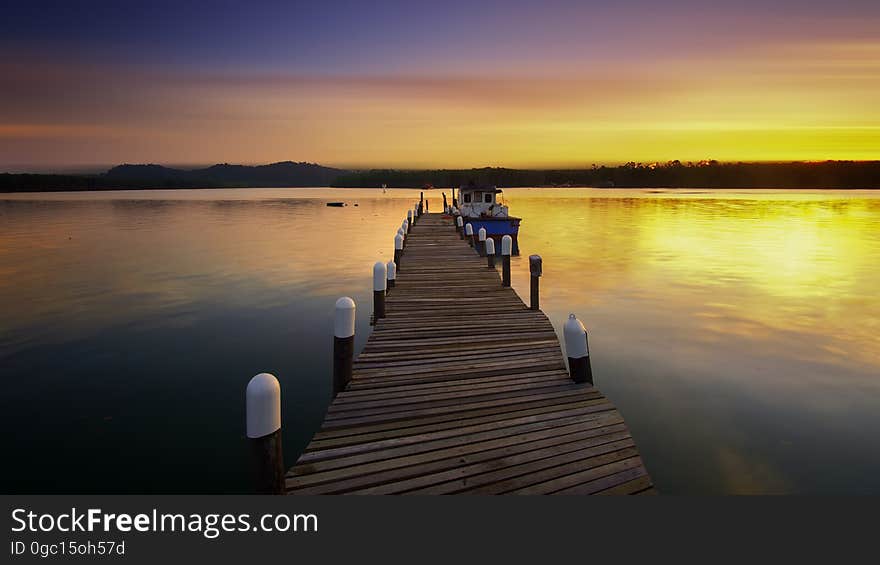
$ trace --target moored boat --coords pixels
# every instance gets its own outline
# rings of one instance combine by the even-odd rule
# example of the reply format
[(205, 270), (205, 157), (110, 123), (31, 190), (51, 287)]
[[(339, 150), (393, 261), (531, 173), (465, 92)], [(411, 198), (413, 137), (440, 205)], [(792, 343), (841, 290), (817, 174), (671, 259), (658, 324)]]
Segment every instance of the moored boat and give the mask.
[(519, 255), (518, 234), (521, 218), (510, 216), (508, 207), (502, 201), (503, 191), (493, 185), (487, 186), (477, 186), (472, 184), (460, 186), (457, 202), (459, 210), (465, 224), (471, 223), (475, 234), (479, 232), (479, 228), (485, 228), (487, 235), (495, 240), (496, 254), (501, 254), (501, 241), (504, 235), (510, 235), (512, 239), (512, 255)]

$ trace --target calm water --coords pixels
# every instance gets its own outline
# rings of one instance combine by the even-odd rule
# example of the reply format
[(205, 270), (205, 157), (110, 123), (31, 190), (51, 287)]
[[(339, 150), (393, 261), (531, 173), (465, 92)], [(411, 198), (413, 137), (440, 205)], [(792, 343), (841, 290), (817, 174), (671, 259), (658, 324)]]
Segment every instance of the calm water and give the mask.
[[(234, 492), (248, 490), (242, 392), (250, 376), (263, 370), (275, 373), (282, 382), (285, 447), (289, 464), (319, 425), (328, 401), (333, 302), (348, 294), (358, 302), (358, 348), (369, 333), (371, 263), (390, 257), (392, 236), (418, 191), (300, 189), (131, 192), (0, 196), (0, 423), (6, 431), (2, 483), (4, 492)], [(880, 492), (880, 195), (868, 192), (736, 192), (510, 189), (505, 194), (513, 212), (524, 218), (520, 242), (524, 257), (513, 259), (514, 287), (527, 296), (527, 254), (543, 255), (542, 306), (559, 329), (569, 311), (576, 312), (589, 328), (593, 368), (598, 384), (624, 413), (659, 489), (668, 493)], [(345, 200), (359, 207), (326, 208), (328, 200)], [(441, 206), (439, 190), (428, 194), (434, 210)]]

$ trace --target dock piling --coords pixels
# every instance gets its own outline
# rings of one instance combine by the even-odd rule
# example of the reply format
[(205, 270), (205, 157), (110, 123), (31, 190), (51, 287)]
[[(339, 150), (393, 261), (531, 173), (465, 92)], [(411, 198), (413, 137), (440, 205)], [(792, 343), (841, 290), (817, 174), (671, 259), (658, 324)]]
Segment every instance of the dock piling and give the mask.
[(489, 269), (495, 269), (495, 247), (493, 238), (489, 238), (485, 241), (487, 261), (487, 265)]
[(385, 300), (387, 280), (387, 273), (385, 263), (381, 261), (377, 261), (374, 265), (373, 270), (373, 315), (375, 320), (385, 318)]
[(283, 459), (281, 435), (281, 415), (280, 384), (274, 375), (267, 373), (259, 373), (250, 380), (246, 388), (246, 432), (251, 448), (251, 453), (256, 492), (260, 494), (283, 494), (285, 490), (285, 468)]
[(396, 271), (399, 271), (401, 268), (401, 264), (402, 254), (404, 243), (404, 236), (399, 232), (394, 239), (394, 258), (393, 260), (396, 265)]
[(460, 239), (464, 239), (463, 226), (463, 220), (461, 216), (456, 214), (456, 232), (460, 235)]
[(355, 324), (356, 316), (356, 306), (354, 300), (349, 297), (341, 297), (336, 301), (334, 319), (333, 377), (333, 397), (346, 388), (352, 377), (353, 369)]
[(396, 281), (396, 265), (393, 260), (386, 263), (387, 279), (387, 288), (386, 292), (390, 292), (391, 289), (394, 288)]
[(512, 246), (512, 239), (510, 235), (504, 235), (502, 238), (502, 286), (507, 287), (511, 287), (511, 280), (510, 265)]
[(485, 256), (486, 252), (486, 247), (485, 249), (487, 235), (485, 227), (481, 227), (478, 232), (478, 252), (481, 256)]
[(586, 330), (582, 323), (576, 318), (575, 314), (571, 313), (564, 326), (564, 338), (566, 354), (569, 366), (569, 373), (572, 379), (578, 383), (586, 383), (593, 384), (593, 378), (589, 356), (588, 339)]
[(471, 223), (467, 223), (465, 226), (465, 233), (468, 244), (470, 247), (474, 247), (474, 238), (473, 227)]
[(530, 279), (530, 310), (539, 310), (539, 279), (542, 274), (542, 258), (538, 255), (529, 255)]

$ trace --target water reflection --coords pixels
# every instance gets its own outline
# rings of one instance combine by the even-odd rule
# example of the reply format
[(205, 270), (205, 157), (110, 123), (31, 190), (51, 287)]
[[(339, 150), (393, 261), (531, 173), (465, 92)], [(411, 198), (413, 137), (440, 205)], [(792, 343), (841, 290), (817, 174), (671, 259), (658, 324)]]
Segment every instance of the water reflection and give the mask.
[[(864, 431), (880, 424), (876, 411), (880, 397), (880, 303), (875, 296), (880, 281), (880, 199), (869, 193), (772, 193), (652, 194), (641, 191), (507, 191), (512, 208), (529, 220), (521, 238), (523, 250), (544, 255), (543, 306), (558, 327), (569, 309), (584, 317), (591, 332), (594, 369), (602, 387), (623, 410), (661, 487), (670, 492), (876, 492), (880, 486), (871, 474), (880, 470), (880, 456), (858, 443), (879, 438)], [(513, 285), (527, 292), (527, 265), (520, 259)]]
[[(4, 384), (1, 424), (9, 429), (23, 417), (40, 423), (11, 439), (11, 452), (25, 464), (4, 468), (7, 491), (217, 492), (245, 489), (241, 390), (249, 376), (264, 369), (280, 375), (284, 389), (285, 448), (291, 459), (321, 421), (328, 396), (332, 304), (339, 295), (352, 295), (359, 304), (358, 347), (369, 332), (370, 268), (374, 260), (390, 258), (392, 236), (418, 191), (282, 189), (132, 192), (92, 194), (12, 195), (0, 201), (0, 377)], [(600, 386), (625, 414), (657, 483), (664, 492), (878, 492), (880, 454), (870, 447), (880, 441), (880, 300), (880, 198), (866, 192), (682, 192), (561, 189), (507, 189), (510, 208), (524, 219), (520, 241), (524, 256), (514, 259), (514, 288), (527, 295), (527, 254), (543, 255), (542, 306), (559, 329), (567, 312), (576, 311), (590, 329), (593, 367)], [(180, 428), (200, 430), (198, 446), (174, 437)], [(51, 481), (58, 460), (67, 462), (65, 485)], [(359, 207), (327, 208), (327, 200), (344, 200)], [(440, 193), (430, 192), (433, 209), (440, 207)]]

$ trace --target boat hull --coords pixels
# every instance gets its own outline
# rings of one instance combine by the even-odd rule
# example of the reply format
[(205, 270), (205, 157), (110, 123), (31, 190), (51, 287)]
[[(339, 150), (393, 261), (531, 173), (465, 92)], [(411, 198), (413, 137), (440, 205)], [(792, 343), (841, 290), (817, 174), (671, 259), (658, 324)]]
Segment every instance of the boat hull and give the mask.
[(521, 218), (513, 217), (463, 217), (463, 224), (472, 223), (474, 234), (478, 234), (480, 228), (486, 228), (487, 237), (491, 237), (495, 242), (496, 255), (501, 255), (501, 241), (504, 235), (510, 235), (513, 241), (512, 250), (512, 255), (519, 255), (518, 234)]

